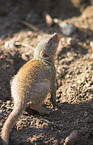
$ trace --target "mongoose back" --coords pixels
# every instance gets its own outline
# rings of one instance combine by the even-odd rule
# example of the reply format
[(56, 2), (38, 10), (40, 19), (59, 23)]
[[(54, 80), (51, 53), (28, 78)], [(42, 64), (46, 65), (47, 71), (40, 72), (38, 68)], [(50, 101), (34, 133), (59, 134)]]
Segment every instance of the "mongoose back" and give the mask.
[(30, 107), (35, 110), (39, 112), (41, 114), (46, 114), (50, 113), (46, 108), (42, 106), (44, 100), (48, 94), (49, 92), (51, 95), (51, 101), (54, 107), (57, 106), (56, 99), (56, 90), (55, 86), (56, 72), (54, 64), (54, 58), (59, 41), (59, 37), (57, 33), (52, 34), (54, 35), (44, 37), (38, 44), (35, 50), (34, 57), (33, 59), (29, 61), (20, 68), (18, 72), (13, 78), (11, 82), (11, 96), (13, 97), (14, 105), (13, 111), (11, 112), (2, 129), (2, 133), (1, 134), (3, 142), (3, 145), (9, 145), (9, 138), (10, 132), (13, 127), (13, 125), (18, 118), (22, 113), (22, 112), (25, 108), (28, 102), (29, 103), (30, 101)]

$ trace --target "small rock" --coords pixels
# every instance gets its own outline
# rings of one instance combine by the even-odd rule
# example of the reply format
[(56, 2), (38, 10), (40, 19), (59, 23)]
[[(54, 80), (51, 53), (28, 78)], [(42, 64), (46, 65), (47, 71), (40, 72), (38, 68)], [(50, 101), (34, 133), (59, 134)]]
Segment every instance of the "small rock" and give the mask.
[(0, 121), (0, 126), (4, 126), (3, 125)]
[(26, 61), (28, 61), (28, 57), (27, 57), (26, 53), (23, 53), (22, 55), (22, 59)]
[(10, 105), (11, 103), (11, 101), (9, 100), (7, 100), (7, 105)]
[(2, 104), (2, 102), (4, 101), (0, 100), (0, 104)]
[(92, 42), (91, 40), (90, 45), (93, 50), (93, 41)]
[(52, 17), (48, 14), (45, 14), (45, 18), (47, 26), (51, 26), (53, 23)]
[(59, 23), (59, 25), (63, 34), (66, 36), (69, 36), (76, 31), (76, 27), (72, 24), (63, 23)]
[(63, 145), (73, 145), (77, 142), (78, 138), (78, 132), (79, 131), (76, 130), (72, 131), (68, 137), (67, 136)]
[(86, 118), (88, 116), (88, 112), (85, 112), (84, 115)]
[(15, 47), (12, 41), (6, 41), (4, 46), (6, 47), (4, 48), (15, 48)]
[(6, 40), (5, 44), (5, 48), (7, 48), (9, 44)]
[(56, 18), (54, 18), (53, 22), (54, 20), (54, 23), (58, 24), (59, 20)]
[(4, 111), (0, 110), (0, 114)]

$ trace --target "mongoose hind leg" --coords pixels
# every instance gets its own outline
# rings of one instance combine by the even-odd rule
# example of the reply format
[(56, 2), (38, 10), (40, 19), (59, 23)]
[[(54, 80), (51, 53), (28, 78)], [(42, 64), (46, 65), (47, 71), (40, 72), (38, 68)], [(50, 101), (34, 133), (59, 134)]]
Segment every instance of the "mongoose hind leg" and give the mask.
[(48, 109), (42, 106), (43, 103), (47, 95), (50, 91), (50, 83), (48, 79), (44, 79), (43, 81), (37, 82), (34, 86), (34, 93), (32, 90), (31, 94), (32, 93), (30, 97), (31, 99), (29, 99), (29, 102), (31, 100), (32, 102), (32, 104), (30, 104), (30, 108), (31, 108), (36, 111), (39, 112), (40, 115), (49, 114), (50, 114), (50, 109)]

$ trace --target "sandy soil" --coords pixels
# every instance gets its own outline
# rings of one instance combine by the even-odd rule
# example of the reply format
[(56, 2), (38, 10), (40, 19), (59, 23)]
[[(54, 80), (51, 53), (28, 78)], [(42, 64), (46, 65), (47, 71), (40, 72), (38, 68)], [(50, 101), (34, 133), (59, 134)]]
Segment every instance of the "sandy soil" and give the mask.
[[(57, 101), (62, 107), (54, 109), (50, 102), (50, 96), (46, 99), (45, 104), (48, 108), (51, 108), (52, 112), (48, 117), (47, 115), (41, 116), (36, 112), (27, 108), (20, 118), (16, 123), (11, 133), (10, 140), (10, 145), (31, 145), (29, 144), (37, 145), (41, 144), (58, 145), (93, 145), (93, 8), (93, 4), (92, 0), (88, 1), (80, 0), (78, 2), (73, 0), (68, 0), (65, 2), (64, 0), (54, 1), (49, 0), (42, 2), (42, 0), (36, 1), (36, 2), (28, 0), (27, 1), (15, 0), (16, 1), (8, 0), (0, 1), (0, 131), (8, 116), (12, 110), (13, 104), (11, 97), (10, 86), (10, 81), (17, 72), (20, 67), (30, 59), (33, 57), (33, 53), (34, 49), (39, 41), (44, 36), (48, 34), (52, 34), (56, 31), (60, 36), (60, 43), (57, 51), (56, 64), (57, 73), (56, 80), (57, 91), (56, 92)], [(68, 37), (62, 34), (61, 29), (58, 24), (54, 24), (49, 27), (46, 23), (45, 18), (47, 12), (53, 19), (56, 18), (62, 22), (64, 21), (74, 25), (78, 28), (72, 35)], [(19, 22), (23, 20), (33, 25), (39, 29), (37, 32), (34, 31), (28, 27)], [(2, 141), (0, 137), (0, 145), (2, 145)], [(71, 137), (72, 135), (72, 139), (68, 139)]]

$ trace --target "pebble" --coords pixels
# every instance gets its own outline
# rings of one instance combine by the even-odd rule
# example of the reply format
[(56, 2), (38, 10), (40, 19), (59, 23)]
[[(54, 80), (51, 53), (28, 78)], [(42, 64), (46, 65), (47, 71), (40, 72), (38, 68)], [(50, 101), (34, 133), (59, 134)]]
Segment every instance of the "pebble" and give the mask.
[(93, 41), (90, 41), (90, 45), (93, 50)]
[(10, 105), (11, 103), (11, 101), (9, 100), (7, 100), (7, 104)]
[(2, 104), (2, 102), (4, 101), (0, 100), (0, 104)]
[(72, 24), (68, 24), (63, 22), (64, 23), (60, 23), (59, 25), (63, 34), (66, 36), (69, 36), (76, 31), (76, 27)]
[(4, 111), (0, 110), (0, 114)]
[(3, 125), (0, 121), (0, 126), (2, 126)]
[(46, 14), (45, 17), (47, 26), (51, 26), (53, 23), (52, 17), (48, 14)]
[(78, 132), (79, 131), (76, 130), (72, 131), (68, 137), (67, 136), (63, 145), (75, 145), (76, 141), (77, 143), (78, 137)]
[(12, 43), (14, 42), (6, 41), (4, 45), (6, 49), (7, 48), (15, 48), (14, 44)]
[(84, 115), (86, 118), (88, 116), (88, 112), (85, 112)]

